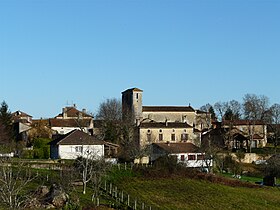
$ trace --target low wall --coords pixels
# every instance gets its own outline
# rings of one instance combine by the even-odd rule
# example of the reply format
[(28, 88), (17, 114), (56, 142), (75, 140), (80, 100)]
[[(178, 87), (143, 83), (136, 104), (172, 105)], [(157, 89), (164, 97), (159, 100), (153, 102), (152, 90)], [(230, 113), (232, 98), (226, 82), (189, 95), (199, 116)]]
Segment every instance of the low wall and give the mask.
[[(271, 156), (269, 155), (265, 156), (263, 155), (259, 155), (255, 153), (246, 153), (243, 155), (245, 155), (243, 159), (241, 159), (241, 162), (244, 163), (252, 163), (257, 160), (266, 160)], [(236, 161), (237, 159), (237, 157), (235, 153), (231, 153), (231, 155)]]

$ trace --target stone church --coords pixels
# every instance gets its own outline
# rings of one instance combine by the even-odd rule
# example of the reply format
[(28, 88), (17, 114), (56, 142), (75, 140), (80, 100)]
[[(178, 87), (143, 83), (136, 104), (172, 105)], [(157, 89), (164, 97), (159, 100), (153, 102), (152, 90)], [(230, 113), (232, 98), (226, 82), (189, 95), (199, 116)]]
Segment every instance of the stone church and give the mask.
[(123, 119), (125, 120), (129, 119), (137, 126), (138, 142), (141, 147), (155, 143), (180, 143), (184, 142), (188, 143), (192, 143), (199, 146), (201, 142), (201, 135), (204, 129), (209, 129), (211, 123), (210, 119), (211, 117), (209, 113), (204, 112), (197, 110), (190, 106), (143, 106), (142, 102), (143, 94), (143, 90), (136, 88), (131, 88), (122, 92), (122, 99)]

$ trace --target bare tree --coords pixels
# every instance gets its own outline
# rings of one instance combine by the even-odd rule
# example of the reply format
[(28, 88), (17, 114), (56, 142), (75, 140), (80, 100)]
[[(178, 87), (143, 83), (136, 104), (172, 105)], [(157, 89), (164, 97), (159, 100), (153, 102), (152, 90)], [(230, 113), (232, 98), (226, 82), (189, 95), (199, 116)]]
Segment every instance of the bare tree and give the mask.
[[(247, 142), (247, 151), (251, 152), (251, 150), (253, 138), (255, 134), (255, 129), (256, 121), (259, 120), (264, 122), (268, 120), (269, 114), (269, 101), (268, 97), (262, 95), (258, 96), (254, 94), (246, 94), (243, 99), (244, 118), (248, 120), (248, 124), (249, 138)], [(263, 131), (265, 129), (264, 125), (263, 127)], [(266, 131), (262, 132), (265, 133), (265, 132)]]
[(218, 114), (218, 116), (217, 116), (220, 121), (223, 121), (223, 118), (226, 111), (228, 107), (228, 103), (226, 102), (217, 102), (214, 104), (214, 108)]
[(279, 128), (280, 120), (280, 104), (273, 104), (270, 108), (270, 116), (271, 114), (270, 122), (269, 126), (272, 131), (272, 140), (274, 145), (275, 151), (276, 154), (278, 143), (279, 145), (280, 131), (280, 126)]
[[(105, 161), (104, 157), (89, 149), (87, 149), (83, 154), (83, 156), (78, 157), (74, 163), (74, 167), (79, 170), (78, 171), (82, 180), (83, 186), (83, 194), (87, 194), (86, 193), (87, 184), (92, 181), (93, 182), (95, 186), (99, 186), (99, 183), (101, 178), (104, 174), (106, 171), (108, 167), (108, 165)], [(95, 189), (98, 195), (98, 190)]]
[(24, 163), (19, 161), (15, 162), (11, 159), (0, 159), (0, 197), (1, 201), (5, 204), (11, 209), (18, 209), (25, 200), (27, 197), (28, 193), (26, 191), (27, 184), (34, 180), (37, 176), (32, 174), (30, 169), (28, 166), (24, 165)]
[(122, 107), (121, 102), (119, 99), (113, 98), (112, 99), (108, 99), (100, 104), (96, 115), (96, 119), (108, 121), (120, 121), (122, 118)]
[(87, 183), (91, 181), (94, 173), (94, 166), (93, 162), (96, 157), (95, 155), (90, 152), (86, 152), (85, 155), (85, 157), (83, 156), (78, 157), (75, 161), (74, 164), (75, 167), (77, 168), (82, 180), (83, 186), (83, 194), (86, 194)]
[(122, 125), (121, 127), (122, 121), (121, 123), (122, 115), (122, 107), (121, 102), (119, 99), (113, 98), (112, 99), (108, 99), (100, 104), (96, 115), (96, 119), (101, 121), (101, 128), (100, 126), (98, 135), (100, 139), (106, 139), (106, 141), (109, 141), (118, 144), (120, 144), (122, 136)]
[(92, 161), (94, 173), (92, 177), (93, 193), (92, 197), (92, 201), (95, 199), (93, 198), (97, 199), (100, 195), (100, 190), (102, 182), (102, 180), (105, 176), (110, 168), (111, 168), (111, 165), (108, 161), (107, 163), (103, 157), (97, 159)]
[(235, 100), (232, 100), (228, 102), (228, 107), (232, 110), (233, 118), (233, 119), (238, 120), (241, 116), (242, 105), (240, 104), (241, 103)]

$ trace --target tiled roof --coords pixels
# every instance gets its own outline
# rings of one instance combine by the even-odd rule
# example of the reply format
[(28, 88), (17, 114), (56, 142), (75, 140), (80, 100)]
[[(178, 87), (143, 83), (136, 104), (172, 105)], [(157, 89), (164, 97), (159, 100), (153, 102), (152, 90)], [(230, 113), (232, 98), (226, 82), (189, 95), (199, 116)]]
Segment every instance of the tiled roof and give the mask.
[(154, 143), (152, 144), (167, 152), (168, 153), (172, 154), (185, 153), (192, 153), (199, 152), (199, 148), (193, 144), (191, 143)]
[[(78, 110), (74, 107), (65, 107), (65, 111), (67, 115), (67, 117), (77, 117), (81, 114), (82, 117), (92, 117), (92, 116), (84, 112)], [(56, 118), (59, 117), (63, 117), (63, 113), (60, 113), (60, 114), (56, 116)]]
[(60, 137), (59, 138), (52, 141), (48, 144), (55, 145), (104, 145), (105, 143), (106, 142), (97, 139), (93, 136), (91, 136), (79, 130), (74, 130), (69, 133)]
[(143, 112), (195, 112), (195, 110), (190, 106), (143, 106), (142, 108)]
[(230, 121), (232, 120), (224, 120), (222, 123), (225, 125), (231, 125), (229, 124), (236, 125), (241, 125), (239, 126), (244, 125), (265, 125), (265, 123), (263, 121), (259, 120), (234, 120)]
[(262, 137), (258, 134), (254, 134), (253, 137), (253, 139), (265, 139)]
[(193, 128), (193, 127), (186, 123), (178, 122), (166, 122), (168, 123), (162, 122), (145, 122), (140, 124), (140, 128)]
[(82, 120), (74, 119), (58, 119), (52, 118), (54, 119), (49, 119), (50, 125), (52, 127), (80, 127), (78, 126), (85, 127), (89, 127), (91, 122), (91, 119), (80, 119)]
[(15, 117), (31, 117), (33, 116), (29, 115), (26, 113), (19, 110), (17, 111), (12, 113), (12, 116)]
[(198, 110), (196, 110), (197, 114), (207, 114), (209, 113), (204, 111)]
[(49, 126), (50, 122), (49, 123), (49, 119), (34, 119), (36, 120), (32, 120), (32, 125), (35, 125), (39, 124), (47, 126)]
[(144, 91), (138, 88), (131, 88), (129, 89), (128, 89), (122, 92), (122, 93), (134, 91), (142, 92)]

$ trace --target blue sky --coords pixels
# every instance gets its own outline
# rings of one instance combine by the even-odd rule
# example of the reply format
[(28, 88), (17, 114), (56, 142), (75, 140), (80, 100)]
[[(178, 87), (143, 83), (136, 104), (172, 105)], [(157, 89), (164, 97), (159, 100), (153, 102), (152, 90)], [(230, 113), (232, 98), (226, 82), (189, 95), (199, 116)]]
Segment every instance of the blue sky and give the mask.
[(246, 93), (269, 96), (271, 103), (279, 103), (280, 75), (280, 0), (210, 0), (86, 0), (0, 0), (0, 101), (5, 100), (12, 111), (21, 110), (30, 114), (36, 118), (52, 117), (61, 112), (62, 107), (75, 102), (80, 109), (85, 108), (94, 113), (101, 102), (112, 97), (120, 98), (123, 90), (133, 87), (144, 89), (143, 100), (144, 105), (191, 105), (196, 108), (208, 103), (214, 103), (218, 101), (241, 100)]

